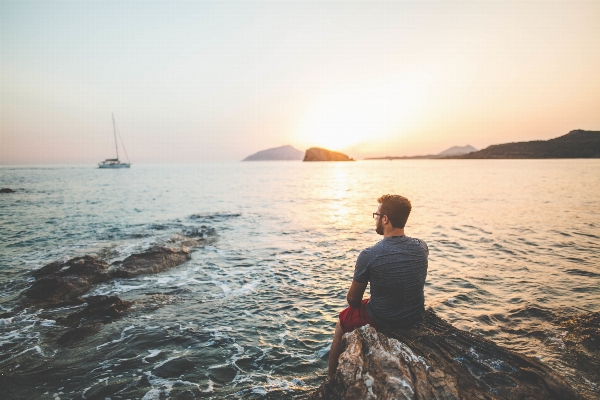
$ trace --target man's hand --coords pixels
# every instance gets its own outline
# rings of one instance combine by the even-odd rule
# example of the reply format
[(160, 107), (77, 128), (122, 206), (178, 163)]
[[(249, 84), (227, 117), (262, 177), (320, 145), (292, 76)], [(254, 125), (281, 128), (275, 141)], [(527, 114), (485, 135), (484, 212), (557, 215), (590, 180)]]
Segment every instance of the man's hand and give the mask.
[(363, 283), (353, 280), (347, 294), (347, 301), (350, 306), (356, 308), (360, 307), (362, 300), (363, 295), (366, 289), (368, 282)]

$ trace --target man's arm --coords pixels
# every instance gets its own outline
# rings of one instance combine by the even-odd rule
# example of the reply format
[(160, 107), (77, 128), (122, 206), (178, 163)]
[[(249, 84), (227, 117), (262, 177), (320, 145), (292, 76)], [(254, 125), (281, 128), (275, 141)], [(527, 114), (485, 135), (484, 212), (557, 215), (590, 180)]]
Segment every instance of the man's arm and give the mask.
[(362, 300), (363, 295), (366, 289), (368, 282), (363, 283), (353, 280), (347, 294), (347, 301), (350, 306), (356, 308), (360, 307)]

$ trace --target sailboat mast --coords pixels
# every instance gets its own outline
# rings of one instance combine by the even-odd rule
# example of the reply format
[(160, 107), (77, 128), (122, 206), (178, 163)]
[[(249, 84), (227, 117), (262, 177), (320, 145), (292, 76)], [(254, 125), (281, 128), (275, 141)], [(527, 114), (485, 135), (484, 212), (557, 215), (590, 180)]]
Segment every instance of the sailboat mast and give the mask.
[(112, 113), (113, 127), (114, 136), (115, 142), (116, 152), (117, 158), (117, 162), (119, 158), (118, 153), (118, 148), (116, 136), (116, 130), (114, 117), (114, 113)]

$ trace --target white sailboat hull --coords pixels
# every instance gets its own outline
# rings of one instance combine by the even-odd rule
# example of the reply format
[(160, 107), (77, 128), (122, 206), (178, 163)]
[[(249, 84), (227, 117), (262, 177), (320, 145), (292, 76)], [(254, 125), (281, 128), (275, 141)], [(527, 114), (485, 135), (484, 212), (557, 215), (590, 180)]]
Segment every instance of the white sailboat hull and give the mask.
[(103, 169), (111, 169), (126, 168), (130, 168), (130, 164), (126, 163), (120, 163), (116, 164), (112, 163), (105, 164), (103, 161), (102, 163), (98, 164), (98, 168)]

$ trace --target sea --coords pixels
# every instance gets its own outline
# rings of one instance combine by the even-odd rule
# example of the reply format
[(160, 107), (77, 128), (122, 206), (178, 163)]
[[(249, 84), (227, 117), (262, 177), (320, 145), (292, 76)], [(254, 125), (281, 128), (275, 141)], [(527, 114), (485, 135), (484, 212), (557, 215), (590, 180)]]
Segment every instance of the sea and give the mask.
[[(134, 165), (129, 169), (107, 170), (90, 166), (0, 166), (0, 188), (11, 188), (16, 192), (0, 194), (0, 315), (0, 377), (4, 396), (32, 399), (303, 398), (320, 385), (326, 374), (328, 355), (337, 315), (346, 305), (345, 296), (352, 279), (355, 262), (360, 251), (380, 241), (372, 215), (382, 194), (400, 194), (410, 199), (413, 208), (406, 227), (406, 235), (424, 240), (430, 249), (425, 295), (426, 306), (459, 329), (480, 334), (500, 345), (545, 362), (588, 398), (600, 398), (598, 384), (576, 365), (565, 361), (565, 331), (556, 321), (568, 316), (600, 311), (600, 159), (563, 160), (369, 160), (353, 162), (308, 163), (287, 161), (202, 163), (186, 165)], [(115, 295), (139, 305), (81, 342), (58, 346), (57, 339), (68, 329), (55, 320), (57, 315), (82, 309), (80, 304), (51, 310), (19, 307), (24, 292), (33, 282), (32, 272), (52, 262), (90, 254), (111, 263), (204, 226), (215, 230), (215, 239), (193, 250), (191, 260), (164, 272), (95, 285), (86, 295)], [(155, 305), (139, 312), (146, 302)]]

